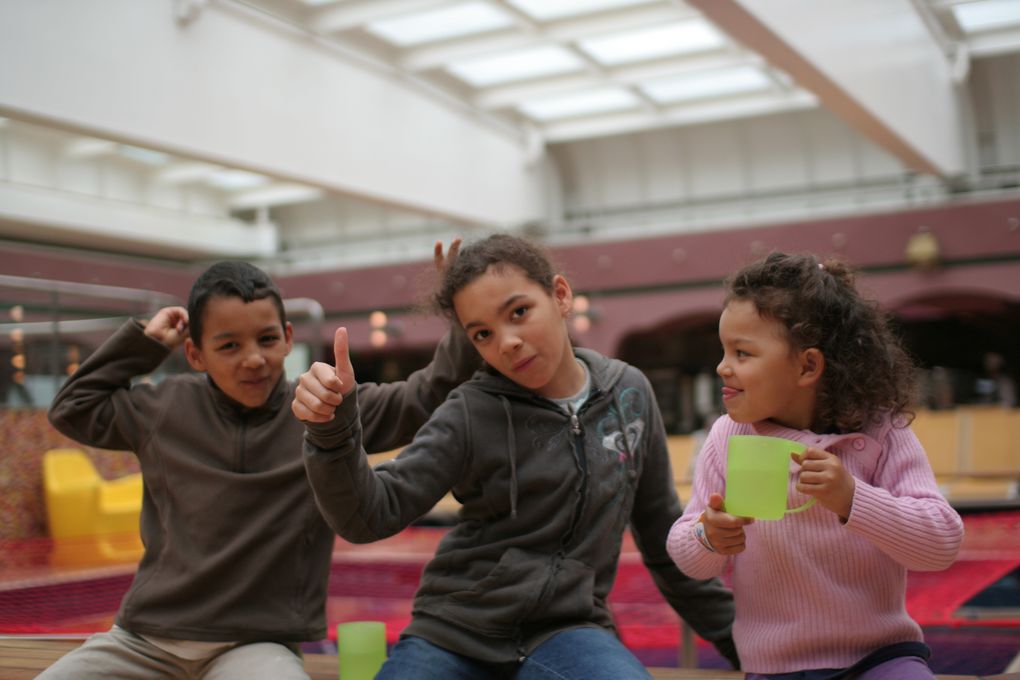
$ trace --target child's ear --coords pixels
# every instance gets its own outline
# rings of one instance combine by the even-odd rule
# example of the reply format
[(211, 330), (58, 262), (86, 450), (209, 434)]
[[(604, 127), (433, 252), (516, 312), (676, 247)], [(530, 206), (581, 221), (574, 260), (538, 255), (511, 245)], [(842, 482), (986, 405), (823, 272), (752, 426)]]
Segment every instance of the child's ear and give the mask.
[(195, 371), (204, 372), (206, 369), (204, 359), (200, 349), (195, 344), (189, 336), (184, 343), (184, 353), (189, 364)]
[(573, 303), (573, 295), (569, 284), (563, 275), (555, 275), (553, 281), (553, 296), (562, 314), (565, 316), (571, 311)]
[(810, 386), (816, 384), (821, 378), (824, 372), (825, 366), (825, 358), (823, 353), (817, 348), (812, 347), (802, 351), (800, 354), (800, 363), (801, 373), (797, 383), (802, 386)]
[(292, 350), (293, 346), (293, 328), (291, 322), (286, 322), (284, 327), (285, 333), (285, 339), (287, 350), (286, 354), (289, 355)]

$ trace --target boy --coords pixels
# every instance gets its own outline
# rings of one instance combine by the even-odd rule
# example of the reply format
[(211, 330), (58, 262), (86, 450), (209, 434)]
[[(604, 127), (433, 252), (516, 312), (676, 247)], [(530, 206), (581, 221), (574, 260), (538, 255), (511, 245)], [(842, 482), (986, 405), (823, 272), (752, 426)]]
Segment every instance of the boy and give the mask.
[[(284, 379), (283, 363), (292, 346), (292, 332), (277, 288), (264, 272), (244, 262), (219, 262), (202, 274), (192, 288), (187, 308), (163, 308), (146, 324), (130, 320), (99, 348), (63, 386), (50, 409), (50, 421), (62, 433), (91, 446), (135, 451), (145, 483), (140, 527), (146, 551), (110, 632), (97, 634), (45, 671), (40, 678), (182, 678), (187, 677), (306, 678), (297, 643), (325, 637), (325, 605), (334, 534), (320, 515), (308, 485), (301, 452), (303, 424), (290, 415), (295, 385)], [(463, 334), (451, 333), (442, 341), (431, 364), (401, 383), (358, 385), (358, 400), (367, 407), (365, 441), (377, 452), (405, 444), (452, 388), (471, 375), (478, 359)], [(130, 385), (132, 378), (152, 372), (182, 342), (188, 363), (203, 375), (172, 376), (155, 385)], [(443, 266), (442, 246), (436, 243), (436, 263)]]

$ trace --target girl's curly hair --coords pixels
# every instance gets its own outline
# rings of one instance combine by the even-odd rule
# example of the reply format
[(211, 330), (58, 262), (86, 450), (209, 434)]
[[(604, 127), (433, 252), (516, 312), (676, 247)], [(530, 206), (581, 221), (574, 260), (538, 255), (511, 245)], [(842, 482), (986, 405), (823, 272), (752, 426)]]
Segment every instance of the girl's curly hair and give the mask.
[(464, 247), (447, 266), (443, 273), (437, 289), (432, 298), (432, 306), (440, 313), (449, 318), (455, 317), (453, 298), (456, 293), (482, 275), (491, 267), (498, 272), (514, 267), (523, 272), (525, 276), (541, 286), (547, 293), (552, 294), (554, 289), (553, 282), (556, 272), (549, 256), (541, 247), (523, 238), (507, 234), (494, 234)]
[(726, 280), (726, 303), (736, 300), (746, 300), (753, 303), (760, 316), (778, 321), (786, 330), (788, 340), (795, 351), (818, 347), (825, 359), (825, 369), (820, 382), (814, 420), (819, 426), (841, 432), (860, 431), (868, 424), (877, 422), (882, 416), (903, 417), (908, 424), (914, 415), (910, 410), (914, 396), (914, 371), (913, 362), (889, 326), (887, 317), (875, 301), (866, 299), (855, 288), (854, 273), (847, 264), (833, 258), (821, 261), (812, 255), (793, 255), (776, 252), (747, 266)]

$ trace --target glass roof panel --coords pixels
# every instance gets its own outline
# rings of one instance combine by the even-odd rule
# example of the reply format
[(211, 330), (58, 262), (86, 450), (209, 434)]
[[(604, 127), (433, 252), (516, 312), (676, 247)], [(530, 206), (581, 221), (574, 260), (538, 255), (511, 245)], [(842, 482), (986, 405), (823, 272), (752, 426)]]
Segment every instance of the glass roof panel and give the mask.
[(209, 185), (226, 190), (237, 190), (250, 188), (263, 185), (269, 183), (269, 178), (263, 175), (242, 170), (232, 170), (228, 169), (215, 172), (206, 180)]
[(450, 73), (476, 87), (484, 87), (532, 78), (564, 74), (583, 70), (585, 65), (582, 59), (567, 49), (557, 46), (547, 46), (509, 52), (497, 55), (450, 63), (446, 68)]
[(485, 32), (514, 25), (514, 19), (503, 11), (484, 2), (469, 2), (461, 4), (403, 15), (368, 23), (365, 27), (367, 31), (391, 43), (401, 47), (409, 47), (436, 41)]
[(599, 62), (605, 65), (616, 65), (650, 59), (690, 53), (718, 48), (725, 44), (725, 38), (712, 26), (701, 18), (687, 21), (585, 40), (578, 42), (581, 48)]
[(123, 144), (119, 146), (119, 153), (123, 156), (150, 166), (159, 166), (167, 164), (171, 158), (167, 154), (154, 150)]
[(707, 71), (687, 74), (680, 76), (647, 82), (641, 85), (641, 90), (658, 103), (670, 103), (738, 94), (767, 89), (772, 86), (772, 82), (760, 69), (749, 66)]
[(1002, 26), (1020, 23), (1020, 0), (985, 0), (956, 5), (952, 7), (954, 14), (962, 29), (966, 32), (972, 32), (990, 29)]
[(524, 102), (518, 107), (520, 111), (536, 121), (543, 122), (558, 119), (592, 114), (613, 112), (637, 107), (640, 103), (639, 99), (628, 90), (617, 88), (606, 88)]
[(541, 21), (549, 21), (582, 15), (599, 11), (643, 4), (647, 4), (653, 0), (508, 0), (511, 4), (535, 19)]

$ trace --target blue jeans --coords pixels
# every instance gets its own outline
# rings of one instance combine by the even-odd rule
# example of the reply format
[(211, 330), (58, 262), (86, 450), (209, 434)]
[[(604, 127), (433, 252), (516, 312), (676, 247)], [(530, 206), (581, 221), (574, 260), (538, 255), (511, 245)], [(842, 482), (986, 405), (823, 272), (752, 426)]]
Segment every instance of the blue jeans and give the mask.
[(497, 680), (650, 680), (650, 676), (638, 659), (612, 634), (602, 629), (592, 628), (569, 629), (556, 634), (533, 651), (523, 662), (497, 663), (484, 662), (445, 650), (421, 638), (410, 636), (400, 640), (376, 677), (377, 680)]

